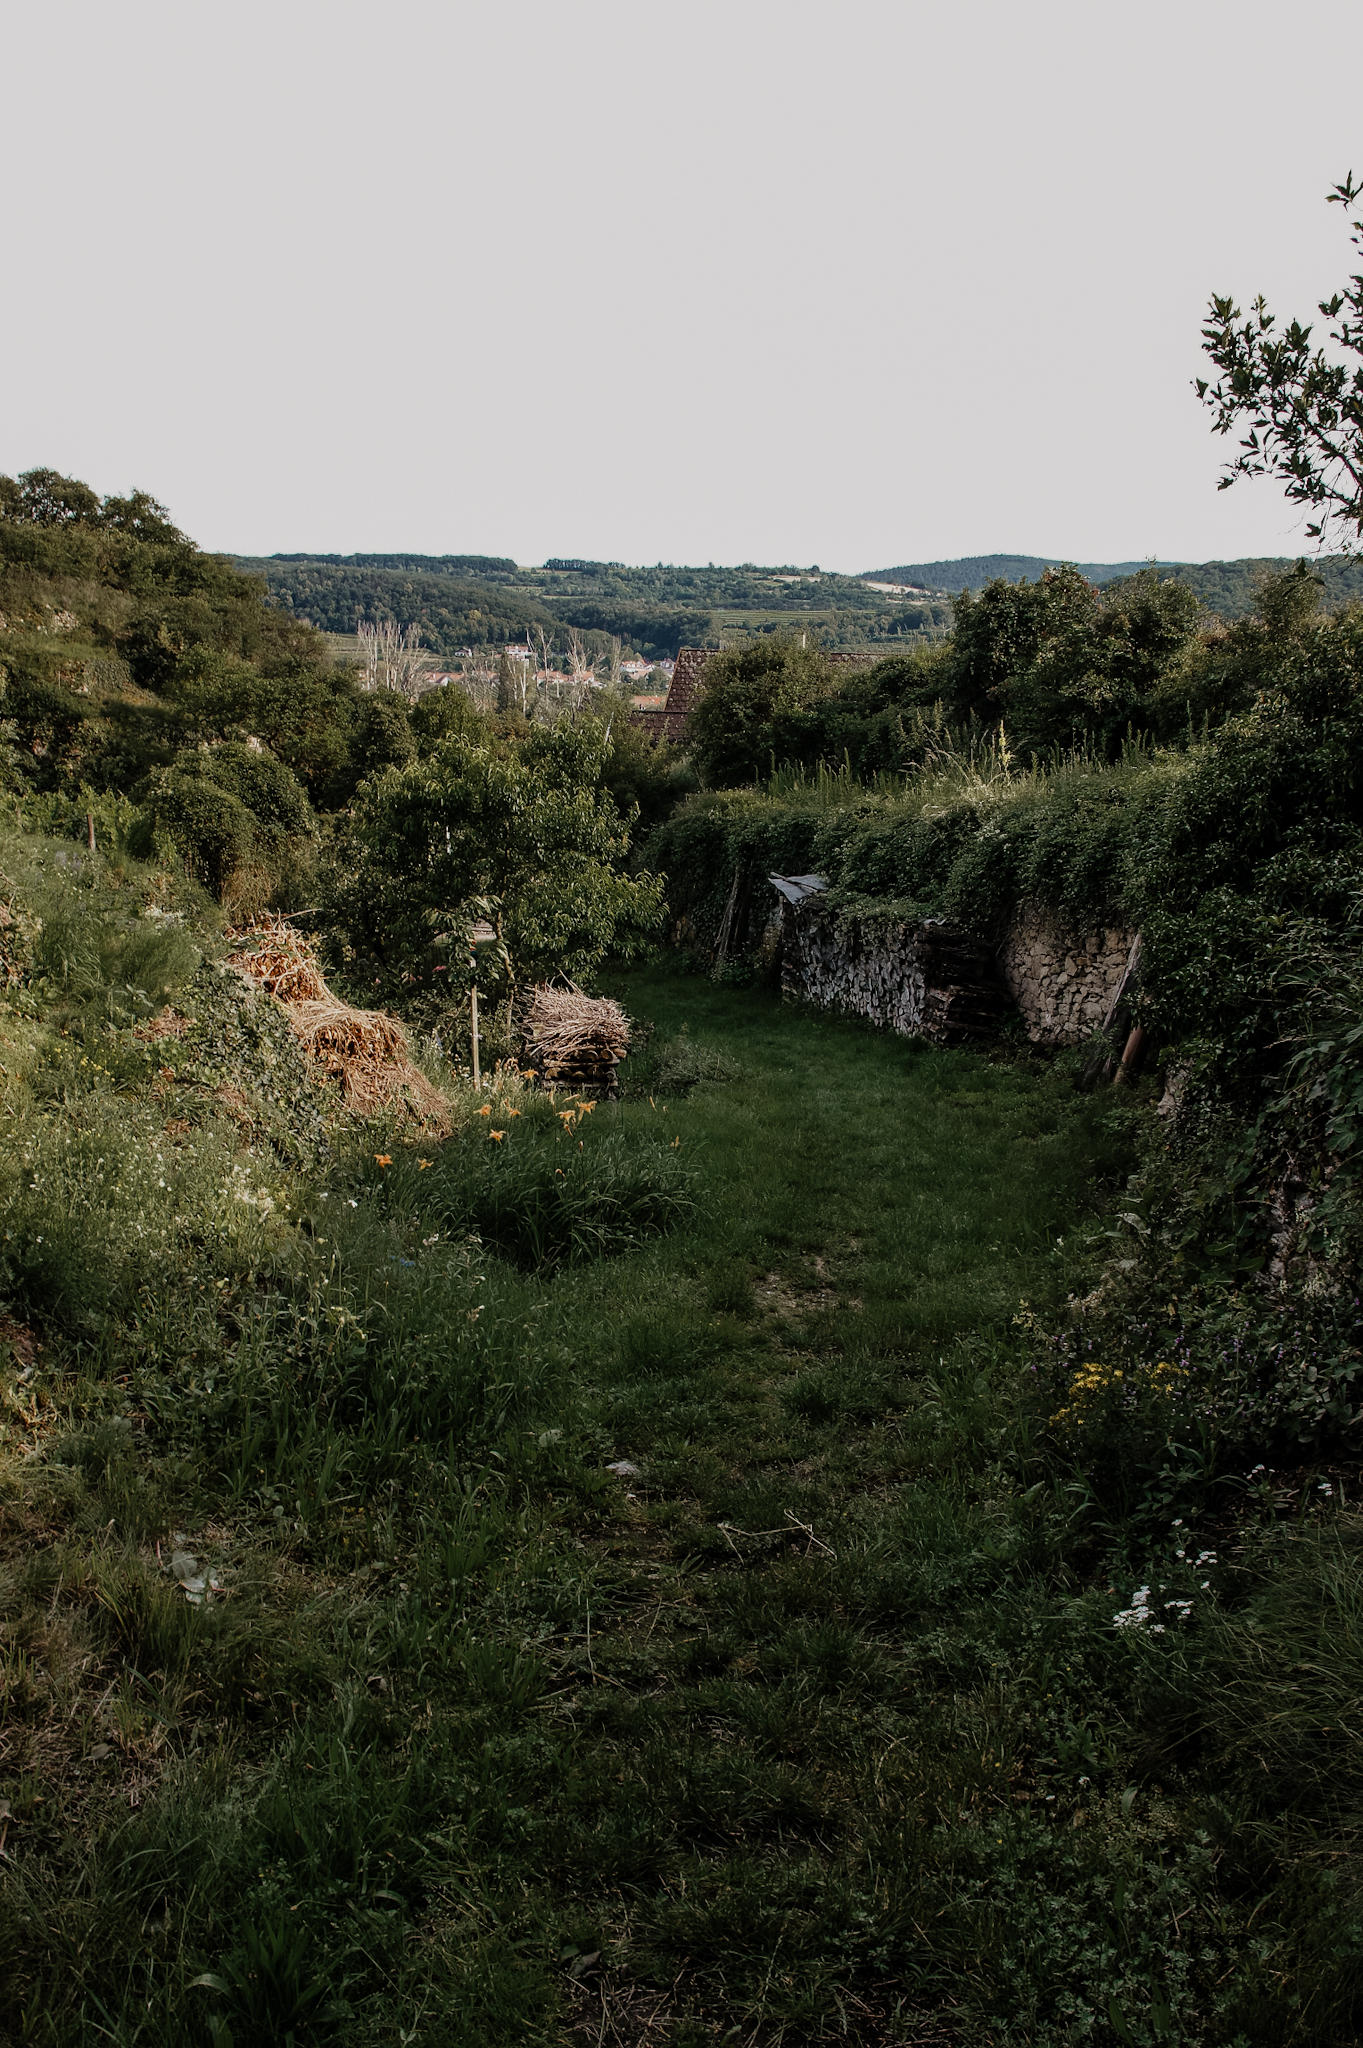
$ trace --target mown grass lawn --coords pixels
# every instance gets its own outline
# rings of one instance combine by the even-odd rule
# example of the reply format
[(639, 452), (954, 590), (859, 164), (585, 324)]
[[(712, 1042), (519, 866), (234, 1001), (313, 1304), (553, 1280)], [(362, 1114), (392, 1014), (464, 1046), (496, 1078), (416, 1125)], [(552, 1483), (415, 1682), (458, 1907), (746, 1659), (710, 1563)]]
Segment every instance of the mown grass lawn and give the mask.
[[(1125, 1116), (1044, 1064), (931, 1049), (698, 980), (636, 973), (625, 1000), (657, 1027), (630, 1096), (558, 1131), (562, 1151), (643, 1148), (692, 1174), (684, 1220), (626, 1252), (537, 1270), (487, 1255), (437, 1272), (421, 1251), (484, 1169), (471, 1151), (428, 1163), (394, 1136), (292, 1185), (297, 1227), (363, 1280), (363, 1299), (234, 1286), (233, 1307), (148, 1314), (133, 1347), (52, 1341), (44, 1409), (14, 1379), (3, 1496), (5, 1733), (0, 1759), (0, 2022), (14, 2041), (534, 2043), (1025, 2043), (1350, 2040), (1361, 1953), (1352, 1879), (1350, 1689), (1362, 1667), (1351, 1521), (1298, 1515), (1208, 1588), (1184, 1636), (1113, 1628), (1140, 1575), (1180, 1573), (1178, 1533), (1118, 1523), (1040, 1443), (1022, 1303), (1054, 1303), (1088, 1271), (1082, 1243), (1127, 1169)], [(1288, 1713), (1269, 1762), (1265, 1703), (1328, 1635), (1331, 1675)], [(533, 1134), (502, 1117), (494, 1172)], [(194, 1605), (176, 1554), (222, 1587)], [(1321, 1821), (1321, 1758), (1330, 1753), (1339, 1811)]]

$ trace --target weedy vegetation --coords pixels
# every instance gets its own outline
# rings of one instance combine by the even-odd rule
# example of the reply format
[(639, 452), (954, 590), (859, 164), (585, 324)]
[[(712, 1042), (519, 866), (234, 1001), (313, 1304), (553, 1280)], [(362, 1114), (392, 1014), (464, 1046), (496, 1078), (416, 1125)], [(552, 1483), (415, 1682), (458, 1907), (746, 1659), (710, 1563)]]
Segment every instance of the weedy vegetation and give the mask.
[[(695, 778), (609, 720), (481, 712), (458, 691), (365, 694), (317, 633), (264, 604), (260, 585), (185, 541), (158, 507), (36, 471), (0, 484), (0, 1129), (0, 2038), (22, 2044), (242, 2048), (280, 2042), (941, 2048), (1343, 2048), (1363, 2018), (1359, 1247), (1361, 612), (1324, 613), (1307, 571), (1263, 583), (1257, 616), (1225, 628), (1151, 573), (1103, 602), (1074, 570), (960, 602), (952, 638), (852, 675), (791, 644), (732, 650), (702, 700)], [(1097, 1045), (1043, 1058), (1015, 1024), (994, 1047), (947, 1051), (776, 1002), (762, 950), (699, 976), (739, 869), (822, 873), (863, 920), (948, 916), (985, 941), (1026, 900), (1083, 929), (1121, 918), (1143, 933), (1145, 1081), (1085, 1092)], [(637, 1024), (618, 1102), (541, 1089), (513, 1062), (515, 990), (556, 968), (606, 984)], [(474, 975), (484, 994), (484, 1080), (467, 1061)], [(400, 1052), (407, 1085), (342, 1086)]]
[[(1080, 1096), (1064, 1068), (918, 1046), (674, 974), (633, 972), (623, 998), (657, 1025), (639, 1059), (647, 1089), (616, 1104), (545, 1099), (507, 1069), (478, 1095), (446, 1074), (454, 1136), (346, 1119), (276, 1033), (268, 1001), (186, 952), (170, 1000), (192, 1026), (156, 1039), (108, 1020), (107, 985), (28, 984), (5, 1018), (6, 1109), (17, 1140), (3, 1194), (6, 1266), (0, 2023), (16, 2041), (1107, 2041), (1349, 2039), (1363, 1953), (1351, 1879), (1363, 1787), (1350, 1763), (1358, 1652), (1358, 1519), (1329, 1463), (1246, 1474), (1228, 1494), (1117, 1507), (1057, 1446), (1025, 1316), (1062, 1301), (1092, 1267), (1081, 1231), (1130, 1173), (1139, 1103)], [(103, 897), (84, 864), (58, 891), (80, 939)], [(55, 851), (28, 843), (23, 854), (51, 884)], [(211, 926), (168, 906), (211, 955)]]

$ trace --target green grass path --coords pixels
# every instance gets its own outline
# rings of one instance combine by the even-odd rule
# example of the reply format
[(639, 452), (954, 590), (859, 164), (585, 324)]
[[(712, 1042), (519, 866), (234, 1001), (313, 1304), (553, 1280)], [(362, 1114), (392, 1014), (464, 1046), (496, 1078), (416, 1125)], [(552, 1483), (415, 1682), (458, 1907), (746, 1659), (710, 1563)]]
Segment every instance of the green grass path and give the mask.
[[(1112, 1625), (1162, 1535), (1105, 1524), (1085, 1486), (1041, 1447), (1021, 1303), (1050, 1307), (1091, 1277), (1076, 1239), (1127, 1171), (1123, 1117), (1042, 1064), (932, 1049), (697, 980), (635, 973), (621, 992), (656, 1035), (629, 1069), (646, 1090), (560, 1131), (548, 1107), (470, 1127), (435, 1165), (393, 1135), (275, 1193), (319, 1251), (353, 1276), (345, 1301), (286, 1278), (198, 1277), (132, 1330), (54, 1354), (48, 1410), (15, 1385), (10, 1412), (46, 1449), (6, 1451), (0, 1500), (0, 2039), (65, 2044), (607, 2044), (949, 2043), (974, 2048), (1346, 2042), (1363, 1952), (1348, 1889), (1255, 1816), (1271, 1668), (1305, 1669), (1302, 1548), (1268, 1634), (1147, 1637)], [(675, 1146), (696, 1203), (683, 1225), (628, 1252), (538, 1277), (480, 1253), (478, 1280), (441, 1237), (439, 1203), (526, 1157), (639, 1160)], [(1339, 1699), (1363, 1667), (1343, 1552), (1330, 1567)], [(188, 1604), (167, 1560), (180, 1542), (222, 1573), (222, 1599)], [(1314, 1780), (1282, 1736), (1281, 1798)]]
[[(564, 1953), (601, 1956), (572, 1996), (567, 2013), (631, 2039), (964, 2039), (984, 1934), (974, 1863), (1005, 1851), (1038, 1792), (1021, 1726), (1010, 1726), (999, 1674), (1038, 1622), (1029, 1609), (973, 1619), (1024, 1576), (1044, 1603), (1052, 1531), (999, 1456), (1019, 1377), (1013, 1320), (1021, 1296), (1054, 1285), (1057, 1238), (1092, 1204), (1094, 1175), (1112, 1167), (1098, 1116), (1055, 1076), (906, 1042), (695, 981), (632, 979), (626, 997), (671, 1039), (683, 1032), (732, 1061), (738, 1078), (625, 1111), (667, 1120), (696, 1174), (700, 1209), (690, 1227), (634, 1256), (563, 1276), (551, 1289), (551, 1327), (575, 1366), (574, 1457), (641, 1468), (559, 1524), (576, 1566), (565, 1575), (561, 1553), (523, 1598), (554, 1687), (539, 1716), (565, 1766), (543, 1821), (564, 1877)], [(1030, 1701), (1054, 1654), (1044, 1647), (1017, 1670)], [(991, 1814), (1007, 1839), (982, 1838)]]

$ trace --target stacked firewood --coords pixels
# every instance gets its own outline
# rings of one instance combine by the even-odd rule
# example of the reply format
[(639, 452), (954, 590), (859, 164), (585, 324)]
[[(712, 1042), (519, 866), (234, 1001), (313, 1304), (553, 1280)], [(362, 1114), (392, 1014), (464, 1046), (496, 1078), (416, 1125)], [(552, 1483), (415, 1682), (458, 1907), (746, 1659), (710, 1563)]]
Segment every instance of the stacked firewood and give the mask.
[(544, 983), (532, 989), (520, 1017), (521, 1069), (533, 1069), (545, 1087), (613, 1097), (618, 1094), (617, 1067), (627, 1054), (630, 1040), (630, 1022), (619, 1004), (608, 998), (589, 998), (576, 987), (552, 987)]
[(841, 1008), (904, 1035), (922, 1036), (944, 1045), (987, 1036), (996, 1030), (1007, 994), (990, 971), (989, 949), (937, 919), (915, 924), (881, 922), (843, 916), (816, 898), (783, 907), (783, 992), (823, 1007)]

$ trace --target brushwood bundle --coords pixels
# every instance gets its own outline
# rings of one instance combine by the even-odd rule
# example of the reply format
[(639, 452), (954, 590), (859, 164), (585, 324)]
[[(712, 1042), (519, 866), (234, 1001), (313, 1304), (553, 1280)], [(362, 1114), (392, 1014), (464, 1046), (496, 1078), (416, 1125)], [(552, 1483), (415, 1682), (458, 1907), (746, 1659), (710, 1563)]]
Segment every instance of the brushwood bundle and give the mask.
[(630, 1023), (619, 1003), (609, 998), (590, 998), (575, 986), (557, 987), (541, 984), (532, 989), (521, 1019), (522, 1064), (532, 1067), (547, 1086), (594, 1090), (614, 1096), (617, 1091), (616, 1068), (627, 1055), (630, 1041)]
[(228, 961), (286, 1006), (300, 1000), (314, 1001), (331, 1000), (311, 940), (277, 916), (267, 916), (226, 934), (234, 949)]
[(341, 1085), (346, 1105), (361, 1115), (371, 1115), (388, 1106), (406, 1108), (424, 1123), (444, 1130), (449, 1124), (448, 1104), (410, 1059), (404, 1028), (387, 1013), (357, 1009), (341, 1001), (327, 988), (311, 940), (283, 920), (272, 917), (229, 932), (229, 963), (281, 1004), (305, 1053)]

